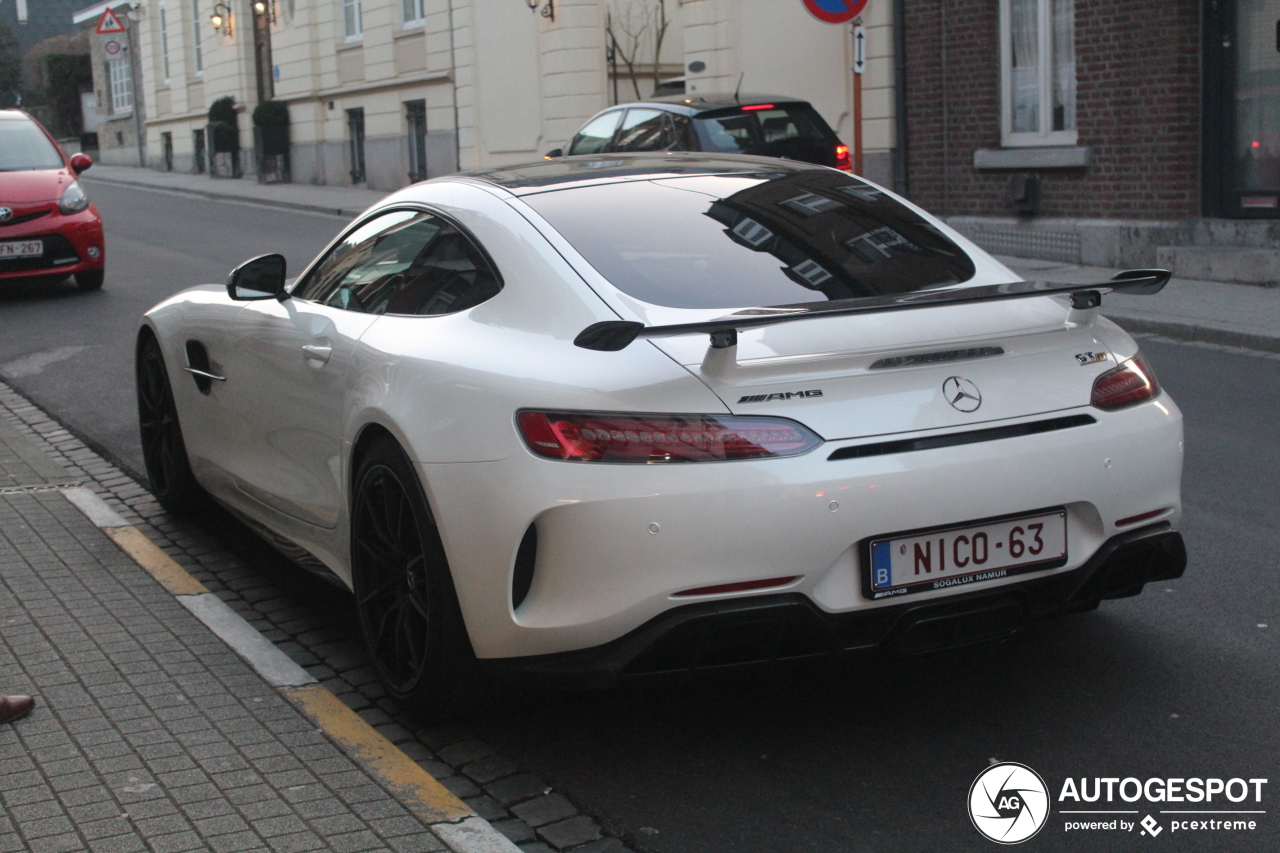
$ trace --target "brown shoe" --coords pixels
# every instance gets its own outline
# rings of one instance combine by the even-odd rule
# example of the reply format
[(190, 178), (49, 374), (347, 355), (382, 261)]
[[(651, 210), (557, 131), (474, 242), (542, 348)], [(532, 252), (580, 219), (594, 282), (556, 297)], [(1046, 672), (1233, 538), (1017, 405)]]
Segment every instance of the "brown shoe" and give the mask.
[(0, 695), (0, 723), (10, 723), (27, 715), (35, 707), (35, 701), (32, 697), (23, 695)]

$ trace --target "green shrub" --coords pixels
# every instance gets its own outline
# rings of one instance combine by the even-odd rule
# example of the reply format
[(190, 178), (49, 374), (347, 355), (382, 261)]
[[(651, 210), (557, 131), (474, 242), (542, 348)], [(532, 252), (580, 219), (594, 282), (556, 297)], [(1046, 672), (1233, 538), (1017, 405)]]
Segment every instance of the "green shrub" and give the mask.
[(288, 108), (285, 102), (277, 100), (270, 100), (259, 104), (252, 113), (252, 120), (254, 125), (260, 127), (272, 127), (287, 126), (291, 123)]
[(235, 108), (234, 100), (230, 95), (213, 101), (208, 112), (208, 116), (211, 138), (210, 142), (213, 152), (218, 153), (234, 152), (239, 150), (238, 114)]

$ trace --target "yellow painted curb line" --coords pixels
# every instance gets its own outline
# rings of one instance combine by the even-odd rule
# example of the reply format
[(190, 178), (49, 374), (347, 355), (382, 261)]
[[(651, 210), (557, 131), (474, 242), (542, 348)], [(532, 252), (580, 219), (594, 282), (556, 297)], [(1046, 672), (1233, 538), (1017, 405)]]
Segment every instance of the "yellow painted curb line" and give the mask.
[(208, 589), (188, 573), (135, 526), (101, 528), (127, 554), (173, 595), (190, 595), (208, 593)]
[(303, 687), (283, 689), (284, 694), (329, 736), (342, 745), (351, 757), (363, 765), (402, 801), (410, 805), (417, 816), (429, 823), (458, 821), (475, 815), (470, 808), (322, 685), (311, 685)]
[[(397, 798), (426, 823), (455, 822), (476, 816), (474, 811), (328, 690), (319, 684), (305, 686), (278, 688), (299, 710), (369, 773), (385, 785)], [(209, 590), (187, 572), (144, 534), (134, 526), (101, 527), (120, 548), (174, 596), (209, 594)]]

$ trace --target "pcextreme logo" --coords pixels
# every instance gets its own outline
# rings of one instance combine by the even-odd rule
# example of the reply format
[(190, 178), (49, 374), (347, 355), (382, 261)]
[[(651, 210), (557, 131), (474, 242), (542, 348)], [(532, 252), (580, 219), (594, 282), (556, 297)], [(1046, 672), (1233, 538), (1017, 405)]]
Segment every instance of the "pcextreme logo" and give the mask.
[(1051, 821), (1054, 803), (1044, 779), (1030, 767), (1014, 762), (998, 762), (982, 771), (971, 785), (968, 801), (969, 815), (976, 829), (987, 839), (1007, 846), (1030, 840), (1048, 824), (1060, 820), (1063, 833), (1122, 833), (1154, 840), (1168, 829), (1170, 837), (1183, 834), (1216, 835), (1256, 831), (1267, 813), (1262, 801), (1267, 778), (1172, 777), (1139, 779), (1135, 777), (1069, 777), (1064, 780), (1057, 796), (1056, 819)]

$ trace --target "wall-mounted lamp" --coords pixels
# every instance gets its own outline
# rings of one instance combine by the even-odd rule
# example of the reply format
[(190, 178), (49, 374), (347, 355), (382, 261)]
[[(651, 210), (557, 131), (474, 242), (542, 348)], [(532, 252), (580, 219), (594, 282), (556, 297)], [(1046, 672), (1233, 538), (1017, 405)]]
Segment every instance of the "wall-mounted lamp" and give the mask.
[(217, 3), (214, 7), (210, 19), (212, 26), (218, 31), (226, 35), (231, 35), (231, 11), (228, 6), (222, 3)]
[(274, 0), (255, 0), (252, 4), (253, 11), (256, 15), (265, 16), (270, 23), (274, 24), (276, 20), (274, 5)]
[[(541, 9), (541, 15), (546, 18), (554, 22), (555, 17), (554, 0), (546, 0), (545, 4)], [(531, 11), (537, 12), (540, 4), (541, 0), (524, 0)]]

